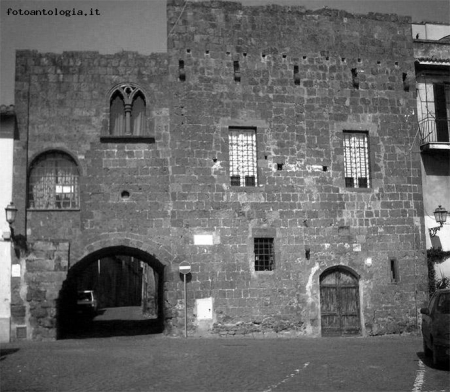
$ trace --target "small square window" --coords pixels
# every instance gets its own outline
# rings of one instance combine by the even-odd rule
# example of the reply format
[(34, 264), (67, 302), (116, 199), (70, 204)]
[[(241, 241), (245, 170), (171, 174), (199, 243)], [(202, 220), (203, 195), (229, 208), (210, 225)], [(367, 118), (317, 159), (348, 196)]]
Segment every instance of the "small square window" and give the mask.
[(255, 271), (272, 271), (274, 268), (274, 263), (275, 259), (273, 241), (274, 243), (274, 238), (254, 238), (254, 243), (255, 265)]
[(255, 183), (255, 176), (246, 176), (245, 179), (245, 186), (253, 186), (257, 185)]
[(235, 176), (231, 176), (231, 185), (234, 186), (240, 186), (240, 176), (234, 175)]

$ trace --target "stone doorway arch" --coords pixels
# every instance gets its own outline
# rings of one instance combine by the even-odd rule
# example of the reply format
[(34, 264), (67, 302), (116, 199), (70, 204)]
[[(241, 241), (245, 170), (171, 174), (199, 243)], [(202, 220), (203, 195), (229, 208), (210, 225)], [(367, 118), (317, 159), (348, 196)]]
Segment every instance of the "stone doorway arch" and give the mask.
[[(58, 339), (92, 336), (109, 336), (160, 333), (164, 331), (164, 276), (165, 266), (154, 256), (137, 248), (121, 245), (116, 245), (99, 249), (85, 256), (71, 267), (63, 284), (58, 301), (57, 314)], [(96, 296), (100, 311), (104, 313), (106, 308), (111, 308), (118, 305), (132, 305), (138, 309), (140, 305), (143, 316), (148, 305), (145, 291), (148, 276), (153, 277), (152, 288), (154, 293), (152, 306), (154, 311), (138, 321), (126, 320), (109, 320), (108, 322), (96, 313), (92, 319), (82, 318), (77, 307), (77, 292), (84, 290), (98, 290)], [(119, 269), (119, 273), (126, 264), (125, 270), (133, 269), (126, 275), (134, 274), (139, 276), (133, 278), (140, 286), (130, 288), (130, 284), (122, 284), (126, 279), (119, 280), (119, 287), (116, 281), (108, 283), (111, 279), (111, 271)], [(100, 278), (101, 268), (110, 272), (105, 286), (105, 277)], [(123, 301), (124, 296), (133, 296), (129, 303)], [(110, 294), (108, 288), (116, 292)], [(120, 294), (120, 301), (116, 300)], [(111, 301), (111, 295), (114, 297)]]
[(359, 335), (361, 332), (360, 309), (359, 284), (359, 276), (351, 269), (345, 266), (334, 266), (324, 271), (320, 276), (320, 294), (321, 326), (322, 336), (338, 336)]

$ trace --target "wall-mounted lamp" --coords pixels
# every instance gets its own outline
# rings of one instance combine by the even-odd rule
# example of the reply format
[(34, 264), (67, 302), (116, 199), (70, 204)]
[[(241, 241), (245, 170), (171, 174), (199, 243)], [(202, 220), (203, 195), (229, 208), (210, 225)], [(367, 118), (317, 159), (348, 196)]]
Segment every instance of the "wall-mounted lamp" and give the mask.
[(434, 212), (436, 222), (440, 224), (441, 225), (433, 228), (429, 228), (430, 236), (432, 237), (436, 236), (437, 231), (441, 228), (446, 221), (447, 217), (447, 210), (440, 205), (439, 206)]
[(11, 202), (5, 209), (6, 216), (6, 220), (8, 223), (10, 227), (10, 231), (11, 233), (10, 238), (13, 242), (14, 240), (14, 230), (12, 226), (12, 225), (15, 221), (18, 209), (15, 206), (13, 202)]

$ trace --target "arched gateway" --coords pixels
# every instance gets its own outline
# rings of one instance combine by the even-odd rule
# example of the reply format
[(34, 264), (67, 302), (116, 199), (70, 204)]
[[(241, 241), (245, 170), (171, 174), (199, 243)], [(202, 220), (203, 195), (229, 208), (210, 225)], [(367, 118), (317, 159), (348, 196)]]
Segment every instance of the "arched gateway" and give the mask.
[[(162, 332), (164, 327), (164, 302), (163, 297), (164, 275), (164, 266), (156, 257), (142, 250), (127, 246), (119, 245), (102, 248), (84, 257), (74, 265), (69, 271), (60, 293), (57, 312), (58, 330), (58, 338), (82, 336), (83, 332), (87, 334), (92, 331), (93, 335), (106, 336), (134, 334), (146, 334)], [(80, 314), (80, 307), (77, 303), (77, 294), (90, 291), (95, 292), (96, 304), (99, 310), (100, 316), (97, 315), (87, 323)], [(133, 314), (133, 318), (122, 320), (108, 320), (101, 316), (106, 312), (110, 312), (114, 308), (118, 309), (115, 313), (126, 311)], [(139, 311), (142, 317), (135, 318)]]
[(320, 294), (321, 316), (321, 324), (322, 336), (342, 336), (360, 334), (361, 330), (360, 313), (359, 286), (359, 280), (357, 274), (349, 268), (344, 266), (335, 266), (324, 271), (320, 276)]

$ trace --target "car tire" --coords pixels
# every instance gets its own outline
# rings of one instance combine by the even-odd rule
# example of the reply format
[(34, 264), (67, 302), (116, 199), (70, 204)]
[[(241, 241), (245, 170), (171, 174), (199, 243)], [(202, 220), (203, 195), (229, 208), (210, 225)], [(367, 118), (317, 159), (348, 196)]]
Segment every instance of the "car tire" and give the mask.
[(432, 353), (432, 350), (429, 349), (426, 342), (425, 338), (423, 338), (423, 350), (426, 357), (430, 357)]

